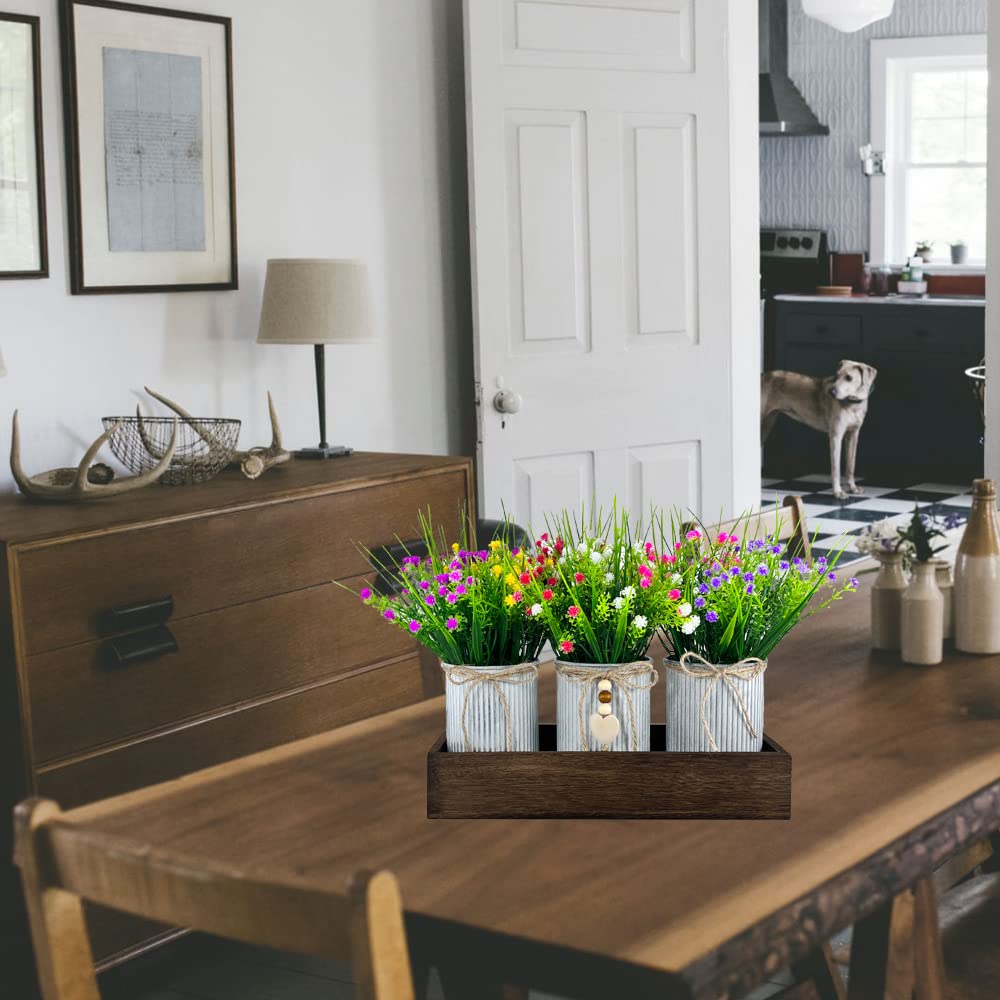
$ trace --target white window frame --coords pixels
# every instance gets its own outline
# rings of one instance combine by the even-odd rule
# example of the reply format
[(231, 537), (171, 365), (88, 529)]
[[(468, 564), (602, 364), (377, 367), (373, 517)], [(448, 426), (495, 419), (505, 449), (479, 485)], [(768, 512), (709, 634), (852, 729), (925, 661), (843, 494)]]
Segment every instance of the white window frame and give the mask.
[[(967, 66), (987, 68), (987, 35), (953, 35), (872, 40), (870, 53), (871, 73), (871, 141), (874, 149), (885, 153), (885, 175), (871, 178), (870, 251), (872, 261), (877, 264), (902, 264), (911, 249), (900, 245), (903, 237), (898, 230), (904, 219), (899, 207), (905, 196), (905, 173), (895, 167), (907, 143), (909, 123), (908, 95), (901, 83), (904, 74), (918, 67), (939, 68)], [(928, 269), (959, 273), (981, 273), (986, 265), (984, 260), (969, 260), (966, 265), (957, 266), (944, 262), (934, 262)]]

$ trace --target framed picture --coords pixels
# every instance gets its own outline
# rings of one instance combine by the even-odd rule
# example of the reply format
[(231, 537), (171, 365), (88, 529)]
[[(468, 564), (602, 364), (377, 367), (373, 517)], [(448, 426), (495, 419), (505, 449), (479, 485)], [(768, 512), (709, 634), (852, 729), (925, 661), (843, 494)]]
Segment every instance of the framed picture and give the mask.
[(39, 22), (37, 17), (0, 12), (0, 279), (48, 277), (48, 267), (42, 122)]
[(237, 267), (231, 19), (216, 16), (103, 0), (63, 0), (61, 8), (70, 220), (71, 290), (75, 294), (214, 290), (237, 288)]

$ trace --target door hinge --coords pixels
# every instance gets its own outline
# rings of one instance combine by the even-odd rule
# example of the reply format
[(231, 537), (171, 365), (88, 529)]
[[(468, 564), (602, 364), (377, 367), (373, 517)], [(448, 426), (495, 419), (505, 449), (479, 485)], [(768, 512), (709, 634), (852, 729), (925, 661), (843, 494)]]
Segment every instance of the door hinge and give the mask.
[(475, 384), (476, 431), (477, 435), (477, 445), (481, 446), (483, 442), (483, 387), (480, 381), (476, 379)]

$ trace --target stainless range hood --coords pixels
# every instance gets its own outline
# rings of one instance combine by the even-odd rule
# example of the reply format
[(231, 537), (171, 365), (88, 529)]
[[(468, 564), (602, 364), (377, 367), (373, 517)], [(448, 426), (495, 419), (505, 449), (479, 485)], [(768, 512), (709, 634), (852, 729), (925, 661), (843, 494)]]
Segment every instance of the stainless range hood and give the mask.
[(829, 135), (829, 128), (820, 122), (788, 75), (788, 0), (759, 0), (759, 72), (760, 136), (794, 136)]

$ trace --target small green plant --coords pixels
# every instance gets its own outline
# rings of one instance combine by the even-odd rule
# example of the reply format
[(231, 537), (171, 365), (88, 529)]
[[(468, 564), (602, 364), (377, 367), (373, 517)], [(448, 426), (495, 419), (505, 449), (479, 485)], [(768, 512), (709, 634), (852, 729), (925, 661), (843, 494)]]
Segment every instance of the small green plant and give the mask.
[(907, 527), (898, 529), (898, 534), (901, 544), (906, 544), (911, 548), (913, 560), (917, 562), (928, 562), (939, 552), (946, 548), (946, 544), (939, 545), (935, 548), (932, 543), (934, 539), (945, 537), (945, 530), (947, 526), (936, 521), (930, 517), (921, 513), (918, 505), (915, 505), (912, 517)]

